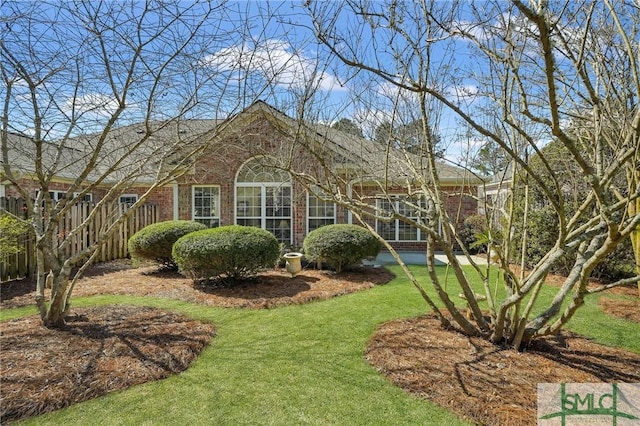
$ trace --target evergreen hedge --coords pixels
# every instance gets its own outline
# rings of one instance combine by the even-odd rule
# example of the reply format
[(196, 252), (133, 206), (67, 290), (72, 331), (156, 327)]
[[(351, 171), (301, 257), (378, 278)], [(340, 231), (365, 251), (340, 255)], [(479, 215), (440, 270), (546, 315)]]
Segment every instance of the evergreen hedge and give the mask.
[(367, 257), (376, 257), (380, 251), (382, 246), (379, 240), (366, 229), (356, 225), (337, 224), (335, 225), (328, 225), (317, 229), (309, 233), (305, 239), (303, 244), (305, 255), (310, 261), (320, 261), (327, 264), (337, 272), (341, 272), (347, 266), (357, 264)]
[(129, 252), (132, 258), (151, 260), (172, 268), (176, 266), (172, 254), (172, 248), (174, 243), (183, 236), (195, 231), (206, 229), (205, 225), (194, 221), (180, 220), (174, 220), (170, 221), (164, 221), (149, 225), (132, 235), (128, 241), (128, 246)]
[(173, 247), (173, 256), (181, 273), (195, 281), (215, 277), (229, 279), (233, 281), (255, 275), (258, 271), (274, 267), (280, 255), (280, 246), (274, 235), (267, 231), (259, 228), (235, 225), (231, 225), (194, 232), (179, 239)]

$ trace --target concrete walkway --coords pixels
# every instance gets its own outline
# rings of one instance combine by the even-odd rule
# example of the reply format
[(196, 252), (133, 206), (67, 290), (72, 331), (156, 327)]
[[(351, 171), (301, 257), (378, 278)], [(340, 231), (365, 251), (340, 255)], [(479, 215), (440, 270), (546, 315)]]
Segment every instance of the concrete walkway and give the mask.
[[(425, 252), (407, 251), (402, 251), (397, 253), (399, 253), (401, 258), (405, 264), (426, 265)], [(365, 262), (369, 264), (385, 265), (397, 263), (391, 254), (385, 250), (378, 255), (374, 261)], [(445, 265), (449, 263), (444, 253), (442, 252), (435, 252), (436, 265)], [(474, 262), (480, 265), (486, 265), (488, 260), (484, 257), (472, 256)], [(462, 254), (456, 256), (460, 263), (464, 265), (470, 264), (469, 260)]]

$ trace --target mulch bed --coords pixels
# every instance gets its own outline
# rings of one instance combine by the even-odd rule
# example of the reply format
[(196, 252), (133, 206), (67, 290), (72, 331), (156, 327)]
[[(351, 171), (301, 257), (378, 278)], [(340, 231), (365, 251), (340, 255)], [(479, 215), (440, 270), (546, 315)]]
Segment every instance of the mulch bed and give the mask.
[(215, 326), (196, 321), (180, 315), (153, 308), (125, 306), (102, 306), (90, 308), (75, 308), (72, 315), (67, 318), (67, 326), (61, 330), (51, 330), (42, 326), (39, 317), (32, 316), (0, 323), (0, 358), (2, 362), (0, 366), (0, 422), (5, 423), (12, 420), (53, 411), (70, 405), (138, 384), (161, 379), (186, 369), (210, 341), (215, 333)]
[(640, 323), (640, 300), (629, 300), (613, 299), (603, 297), (599, 299), (599, 307), (606, 313), (613, 316)]
[[(232, 287), (225, 286), (221, 283), (195, 284), (177, 272), (152, 266), (133, 268), (130, 261), (124, 260), (94, 265), (78, 282), (73, 293), (74, 297), (110, 294), (145, 296), (167, 298), (211, 306), (261, 309), (326, 299), (370, 288), (378, 284), (389, 282), (395, 276), (385, 268), (362, 267), (336, 274), (330, 271), (306, 269), (293, 278), (284, 269), (280, 269), (261, 273), (258, 277), (240, 282)], [(0, 308), (23, 306), (34, 303), (33, 295), (36, 283), (32, 280), (19, 280), (0, 285), (1, 297)]]
[[(186, 369), (214, 336), (214, 326), (198, 322), (179, 315), (152, 308), (128, 306), (104, 306), (92, 308), (73, 308), (64, 330), (50, 330), (43, 327), (38, 317), (33, 316), (0, 323), (0, 423), (49, 412), (137, 384), (161, 379)], [(175, 299), (212, 306), (259, 309), (321, 300), (366, 289), (389, 281), (395, 276), (384, 268), (362, 267), (336, 275), (329, 271), (305, 270), (293, 278), (284, 270), (269, 271), (231, 287), (214, 283), (197, 285), (177, 273), (152, 266), (135, 268), (126, 260), (93, 265), (78, 283), (74, 291), (74, 297), (108, 294), (135, 295)], [(0, 285), (0, 308), (10, 308), (34, 304), (34, 280), (16, 280)]]
[[(494, 346), (480, 339), (466, 337), (454, 331), (442, 329), (434, 317), (425, 317), (393, 321), (379, 327), (367, 349), (366, 359), (393, 382), (410, 392), (431, 400), (474, 422), (493, 425), (535, 425), (536, 383), (581, 382), (640, 382), (640, 355), (602, 346), (568, 333), (538, 342), (520, 353)], [(214, 327), (162, 310), (140, 307), (73, 308), (67, 329), (56, 331), (44, 329), (35, 316), (0, 323), (1, 394), (0, 399), (2, 422), (53, 410), (135, 384), (162, 378), (187, 368), (215, 333)], [(120, 294), (168, 298), (220, 307), (268, 308), (329, 298), (366, 289), (389, 281), (394, 276), (385, 269), (368, 267), (337, 275), (327, 271), (306, 270), (294, 278), (282, 270), (269, 272), (231, 288), (220, 285), (196, 285), (177, 273), (150, 267), (133, 268), (129, 261), (94, 265), (76, 287), (74, 296)], [(0, 284), (0, 309), (33, 304), (34, 281), (23, 280)], [(640, 302), (631, 288), (613, 291), (632, 298), (619, 300), (601, 296), (600, 303), (606, 312), (635, 321), (640, 320)]]
[(569, 333), (538, 340), (523, 352), (497, 347), (482, 339), (468, 337), (454, 331), (443, 329), (435, 316), (423, 317), (389, 322), (379, 327), (367, 348), (366, 356), (369, 362), (396, 384), (411, 393), (432, 401), (475, 423), (490, 425), (537, 425), (537, 383), (570, 383), (617, 382), (640, 383), (640, 355), (623, 350), (599, 345), (579, 336)]

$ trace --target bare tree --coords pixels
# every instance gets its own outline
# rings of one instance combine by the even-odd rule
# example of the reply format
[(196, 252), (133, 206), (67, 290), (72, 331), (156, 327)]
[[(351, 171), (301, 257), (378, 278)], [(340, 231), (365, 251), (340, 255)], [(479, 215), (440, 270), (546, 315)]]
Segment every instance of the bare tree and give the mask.
[[(317, 38), (357, 77), (366, 76), (414, 95), (419, 99), (423, 139), (418, 155), (390, 150), (380, 164), (387, 179), (378, 180), (379, 192), (389, 195), (390, 183), (403, 182), (408, 194), (415, 194), (407, 209), (385, 212), (376, 208), (361, 194), (335, 189), (356, 178), (335, 172), (315, 143), (306, 147), (317, 159), (327, 165), (324, 182), (314, 181), (304, 174), (298, 176), (312, 182), (368, 225), (367, 217), (404, 221), (427, 235), (427, 262), (431, 284), (450, 315), (442, 314), (407, 268), (403, 268), (445, 326), (452, 322), (467, 334), (483, 336), (495, 343), (505, 343), (519, 348), (534, 338), (558, 332), (573, 316), (586, 297), (615, 286), (637, 282), (638, 276), (595, 288), (588, 287), (589, 274), (624, 238), (637, 238), (640, 219), (637, 209), (640, 191), (637, 185), (640, 126), (640, 72), (638, 68), (638, 6), (630, 2), (513, 2), (491, 1), (480, 3), (424, 1), (420, 2), (372, 2), (356, 0), (344, 3), (308, 3)], [(496, 230), (488, 229), (488, 244), (499, 255), (498, 266), (504, 279), (495, 280), (495, 269), (473, 265), (482, 278), (489, 311), (482, 311), (476, 294), (452, 250), (458, 239), (456, 219), (447, 208), (434, 142), (434, 110), (456, 116), (484, 139), (498, 146), (508, 156), (513, 168), (512, 190), (526, 193), (529, 182), (535, 182), (557, 217), (559, 231), (554, 245), (530, 271), (514, 273), (508, 260), (525, 254), (528, 204), (522, 207), (525, 215), (513, 215), (513, 200), (503, 209), (507, 223), (498, 239)], [(581, 173), (588, 189), (577, 195), (579, 208), (569, 213), (560, 180), (541, 147), (549, 140), (557, 140), (569, 154), (567, 160)], [(434, 268), (434, 249), (443, 248), (467, 302), (466, 313), (452, 302)], [(576, 255), (569, 274), (549, 304), (540, 306), (540, 291), (551, 268), (568, 252)], [(531, 169), (528, 160), (534, 155), (542, 162), (550, 179), (541, 180)], [(566, 129), (568, 121), (575, 120), (578, 110), (583, 138)], [(516, 241), (510, 233), (517, 219), (526, 236)], [(625, 188), (618, 187), (615, 177), (624, 169), (630, 177)], [(372, 173), (363, 167), (348, 173)], [(614, 132), (604, 124), (611, 122), (617, 123)], [(502, 286), (504, 297), (498, 297), (497, 286)], [(350, 25), (339, 25), (342, 19), (349, 19)], [(619, 116), (623, 100), (624, 120)], [(626, 75), (624, 82), (613, 78)], [(587, 140), (590, 150), (582, 149)]]
[[(0, 137), (2, 153), (2, 179), (15, 187), (26, 201), (36, 238), (38, 278), (36, 300), (44, 326), (60, 328), (69, 309), (73, 287), (100, 247), (126, 218), (125, 214), (113, 218), (102, 230), (101, 236), (80, 252), (69, 256), (65, 250), (104, 204), (117, 202), (119, 196), (134, 184), (146, 188), (128, 214), (147, 200), (154, 190), (171, 182), (189, 169), (192, 160), (216, 141), (212, 129), (218, 116), (231, 113), (246, 102), (244, 86), (210, 66), (211, 55), (227, 46), (229, 40), (242, 38), (248, 29), (239, 22), (233, 29), (229, 23), (230, 9), (226, 3), (163, 1), (97, 2), (85, 1), (73, 2), (4, 2), (0, 47), (0, 74), (2, 78), (2, 125)], [(92, 193), (101, 194), (94, 210), (67, 235), (57, 235), (58, 224), (73, 205)], [(70, 186), (58, 195), (56, 179), (66, 180)], [(45, 281), (52, 286), (50, 300), (45, 300)]]

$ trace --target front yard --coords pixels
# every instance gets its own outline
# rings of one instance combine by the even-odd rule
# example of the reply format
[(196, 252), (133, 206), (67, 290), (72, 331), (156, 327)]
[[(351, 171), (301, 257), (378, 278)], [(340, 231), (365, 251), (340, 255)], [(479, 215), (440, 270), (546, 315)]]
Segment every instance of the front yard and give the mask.
[[(28, 424), (90, 424), (99, 419), (102, 424), (334, 424), (391, 425), (488, 423), (493, 424), (536, 424), (535, 401), (536, 382), (640, 382), (640, 340), (637, 322), (606, 315), (601, 307), (618, 300), (630, 306), (625, 312), (639, 311), (637, 293), (605, 295), (606, 304), (591, 298), (570, 328), (609, 347), (569, 334), (539, 344), (522, 353), (491, 347), (440, 328), (424, 314), (426, 309), (418, 294), (401, 276), (382, 286), (390, 277), (379, 269), (363, 274), (341, 275), (307, 270), (294, 279), (273, 273), (264, 279), (238, 288), (195, 288), (177, 274), (156, 271), (152, 268), (128, 269), (103, 265), (78, 284), (69, 331), (57, 333), (57, 340), (47, 340), (36, 320), (22, 317), (36, 312), (32, 306), (6, 309), (32, 302), (29, 293), (14, 287), (10, 293), (3, 284), (1, 317), (2, 321), (2, 408), (11, 397), (30, 408), (57, 407), (80, 400), (68, 408), (24, 421)], [(21, 333), (23, 345), (6, 344), (13, 334)], [(36, 383), (40, 391), (28, 390), (27, 383), (49, 378), (49, 382)], [(113, 391), (141, 382), (149, 382), (118, 392)], [(9, 386), (13, 386), (19, 394), (8, 395)]]

